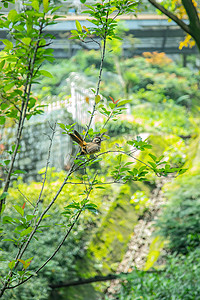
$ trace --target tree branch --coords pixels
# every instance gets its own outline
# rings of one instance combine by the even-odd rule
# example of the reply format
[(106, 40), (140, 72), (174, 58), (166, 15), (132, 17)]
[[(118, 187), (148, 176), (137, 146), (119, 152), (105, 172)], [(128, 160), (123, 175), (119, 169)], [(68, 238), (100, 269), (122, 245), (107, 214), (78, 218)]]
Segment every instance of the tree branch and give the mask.
[[(126, 276), (130, 275), (130, 273), (120, 273), (118, 274), (109, 274), (105, 276), (97, 276), (99, 275), (90, 278), (84, 279), (86, 278), (80, 278), (76, 280), (72, 280), (67, 282), (61, 282), (57, 284), (52, 284), (49, 286), (53, 289), (65, 287), (75, 286), (80, 285), (97, 282), (107, 281), (119, 279), (117, 280), (126, 280)], [(161, 273), (165, 271), (166, 270), (147, 270), (149, 271), (145, 271), (145, 272), (146, 273)], [(144, 271), (140, 271), (143, 273)]]
[(47, 160), (46, 165), (44, 176), (42, 184), (42, 188), (41, 188), (39, 196), (36, 204), (35, 207), (33, 214), (33, 215), (35, 214), (39, 204), (41, 200), (42, 195), (44, 188), (47, 176), (47, 173), (50, 161), (51, 150), (53, 142), (53, 140), (55, 133), (57, 123), (55, 122), (56, 123), (52, 126), (50, 126), (50, 127), (52, 131), (52, 135), (53, 136), (49, 137), (50, 141), (48, 152)]
[[(22, 103), (20, 113), (20, 117), (18, 126), (14, 152), (13, 152), (9, 169), (5, 182), (4, 188), (3, 189), (3, 193), (7, 192), (9, 188), (11, 178), (14, 165), (19, 146), (26, 116), (26, 114), (30, 97), (32, 84), (32, 80), (35, 62), (41, 36), (42, 34), (43, 26), (41, 23), (40, 26), (37, 43), (36, 43), (32, 59), (29, 60), (29, 63), (27, 76), (23, 94), (22, 99)], [(5, 202), (6, 198), (5, 198), (0, 201), (0, 213), (1, 213), (3, 205)]]
[[(185, 9), (189, 19), (190, 23), (189, 27), (194, 29), (195, 32), (198, 28), (198, 32), (200, 29), (200, 22), (197, 11), (194, 5), (192, 0), (182, 0), (182, 3)], [(200, 33), (199, 34), (200, 36)], [(192, 34), (191, 35), (192, 37)]]
[[(164, 7), (154, 0), (148, 0), (150, 3), (164, 14), (172, 20), (179, 26), (187, 33), (191, 35), (192, 35), (192, 33), (190, 27), (184, 22), (180, 19), (174, 14), (168, 10), (164, 8)], [(187, 1), (189, 0), (185, 0)]]

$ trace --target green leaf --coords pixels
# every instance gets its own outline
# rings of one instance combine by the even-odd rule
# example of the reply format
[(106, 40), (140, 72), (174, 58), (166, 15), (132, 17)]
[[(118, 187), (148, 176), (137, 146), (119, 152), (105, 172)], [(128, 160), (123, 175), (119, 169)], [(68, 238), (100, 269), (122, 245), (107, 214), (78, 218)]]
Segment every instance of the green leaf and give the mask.
[(27, 215), (26, 218), (27, 221), (31, 221), (32, 219), (36, 217), (36, 215)]
[(40, 72), (39, 70), (40, 74), (46, 77), (53, 78), (53, 75), (49, 72), (45, 70), (40, 70)]
[(25, 236), (31, 233), (33, 228), (31, 227), (26, 228), (28, 229), (23, 230), (20, 234), (21, 237)]
[(180, 175), (186, 172), (188, 169), (180, 169), (178, 172), (179, 176)]
[(33, 257), (26, 259), (25, 263), (26, 262), (27, 263), (32, 261), (34, 257)]
[(6, 118), (4, 116), (0, 116), (0, 125), (1, 125), (5, 124)]
[(100, 134), (107, 132), (107, 129), (106, 128), (102, 128), (100, 131)]
[(84, 207), (84, 210), (86, 210), (86, 209), (90, 211), (91, 212), (96, 214), (98, 211), (97, 210), (97, 206), (95, 204), (91, 203), (88, 204), (87, 203)]
[(150, 153), (149, 152), (149, 155), (156, 163), (157, 157)]
[(5, 60), (2, 60), (0, 63), (0, 71), (1, 71), (5, 64)]
[(36, 99), (35, 98), (31, 98), (29, 101), (28, 106), (29, 110), (34, 107), (36, 103)]
[(16, 10), (12, 9), (13, 10), (9, 10), (11, 11), (9, 12), (7, 17), (9, 21), (13, 22), (18, 18), (18, 14)]
[(6, 46), (5, 49), (7, 50), (11, 50), (13, 47), (13, 43), (10, 41), (6, 39), (1, 39), (1, 40), (5, 45)]
[(96, 95), (95, 98), (95, 103), (98, 104), (101, 100), (101, 99), (100, 95)]
[(124, 100), (122, 101), (121, 101), (117, 103), (117, 107), (122, 106), (128, 103), (131, 103), (133, 101), (131, 100)]
[(18, 213), (22, 216), (24, 215), (24, 212), (23, 208), (18, 205), (13, 205), (13, 206)]
[(91, 5), (86, 5), (85, 3), (85, 7), (86, 7), (94, 11), (96, 9)]
[(43, 0), (43, 2), (44, 12), (47, 13), (48, 12), (49, 0)]
[(32, 6), (38, 13), (39, 11), (39, 1), (37, 0), (32, 0)]
[(4, 102), (4, 104), (3, 102), (0, 106), (2, 111), (3, 110), (4, 110), (8, 108), (9, 106), (9, 104)]
[(77, 19), (76, 21), (76, 27), (78, 31), (78, 32), (82, 32), (82, 27), (79, 21)]
[(2, 204), (2, 208), (0, 214), (0, 215), (3, 214), (4, 211), (6, 206), (3, 202)]
[(0, 200), (1, 200), (7, 197), (8, 193), (9, 192), (3, 192), (0, 196)]
[(13, 175), (18, 174), (26, 174), (28, 172), (21, 170), (16, 170), (11, 174), (15, 174)]
[(61, 129), (65, 130), (66, 129), (65, 124), (61, 123), (58, 123), (58, 125), (59, 125)]
[(117, 105), (114, 103), (109, 103), (109, 107), (112, 109), (115, 109), (113, 108)]
[(11, 260), (8, 264), (8, 267), (12, 270), (14, 268), (15, 264), (15, 260), (12, 261)]
[(16, 83), (12, 82), (9, 84), (4, 86), (4, 88), (3, 88), (5, 92), (9, 91), (15, 84)]
[(8, 241), (15, 242), (15, 240), (10, 238), (6, 238), (1, 241)]
[(22, 43), (23, 43), (28, 46), (29, 46), (32, 40), (31, 39), (31, 38), (26, 37), (21, 39)]
[(4, 216), (2, 220), (3, 225), (4, 224), (13, 223), (13, 218), (12, 218), (8, 216)]

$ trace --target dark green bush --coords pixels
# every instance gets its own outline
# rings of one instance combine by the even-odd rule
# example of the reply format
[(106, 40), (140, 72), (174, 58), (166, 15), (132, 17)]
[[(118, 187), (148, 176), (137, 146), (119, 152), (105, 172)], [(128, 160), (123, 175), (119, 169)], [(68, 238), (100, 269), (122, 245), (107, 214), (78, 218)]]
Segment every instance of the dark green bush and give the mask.
[[(146, 300), (177, 300), (181, 299), (190, 300), (195, 300), (200, 299), (200, 250), (198, 249), (193, 252), (189, 253), (187, 256), (183, 255), (173, 255), (167, 258), (165, 269), (160, 271), (145, 272), (143, 271), (133, 271), (126, 279), (121, 285), (120, 292), (115, 295), (114, 300), (137, 300), (141, 299)], [(109, 298), (105, 298), (108, 300)]]
[(178, 179), (172, 184), (166, 187), (165, 190), (166, 196), (169, 200), (169, 201), (164, 210), (157, 223), (157, 225), (159, 228), (159, 233), (163, 236), (169, 240), (168, 248), (173, 252), (183, 253), (187, 253), (200, 246), (200, 188), (199, 190), (200, 183), (200, 174), (191, 174), (187, 175), (187, 173)]

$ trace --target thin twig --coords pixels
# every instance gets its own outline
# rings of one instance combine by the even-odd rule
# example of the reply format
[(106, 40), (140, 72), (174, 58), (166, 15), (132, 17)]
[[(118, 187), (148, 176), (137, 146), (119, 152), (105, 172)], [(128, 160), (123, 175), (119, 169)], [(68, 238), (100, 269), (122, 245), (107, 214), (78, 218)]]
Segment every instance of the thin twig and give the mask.
[(47, 176), (47, 173), (50, 162), (51, 148), (52, 148), (53, 140), (55, 134), (57, 122), (55, 122), (53, 126), (50, 126), (51, 130), (52, 130), (52, 134), (50, 138), (49, 136), (50, 142), (48, 152), (46, 166), (43, 180), (42, 185), (38, 199), (36, 204), (35, 207), (33, 214), (34, 215), (37, 209), (42, 196), (46, 180)]
[[(108, 17), (108, 13), (107, 11), (106, 18), (106, 22), (105, 20), (106, 28), (105, 33), (103, 39), (103, 48), (101, 53), (102, 53), (101, 61), (100, 65), (98, 81), (96, 90), (95, 97), (98, 95), (99, 95), (100, 84), (102, 79), (103, 64), (105, 56), (106, 48), (107, 32), (107, 25)], [(87, 135), (89, 130), (89, 129), (91, 126), (94, 116), (96, 109), (96, 101), (93, 106), (93, 108), (88, 125), (87, 126), (86, 131), (84, 136), (84, 140)]]
[(29, 204), (35, 208), (35, 207), (27, 197), (21, 192), (19, 188), (16, 189), (20, 192), (20, 193), (25, 199)]

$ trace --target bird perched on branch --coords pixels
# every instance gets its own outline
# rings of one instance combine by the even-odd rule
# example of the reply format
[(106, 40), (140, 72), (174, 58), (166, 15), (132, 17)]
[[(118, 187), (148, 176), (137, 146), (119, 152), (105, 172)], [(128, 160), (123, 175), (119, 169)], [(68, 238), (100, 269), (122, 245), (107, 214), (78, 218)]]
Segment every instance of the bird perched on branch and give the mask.
[(69, 134), (73, 141), (74, 141), (79, 144), (81, 148), (81, 153), (79, 154), (83, 155), (90, 154), (88, 155), (93, 154), (100, 151), (101, 147), (101, 137), (96, 137), (90, 142), (85, 142), (79, 133), (75, 130), (74, 129), (74, 133), (69, 133)]

